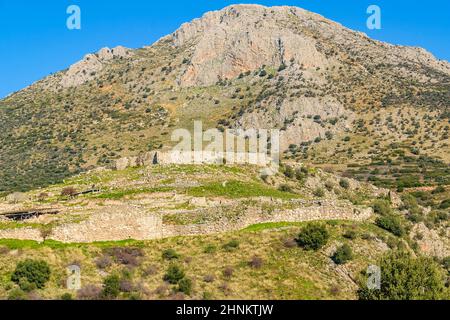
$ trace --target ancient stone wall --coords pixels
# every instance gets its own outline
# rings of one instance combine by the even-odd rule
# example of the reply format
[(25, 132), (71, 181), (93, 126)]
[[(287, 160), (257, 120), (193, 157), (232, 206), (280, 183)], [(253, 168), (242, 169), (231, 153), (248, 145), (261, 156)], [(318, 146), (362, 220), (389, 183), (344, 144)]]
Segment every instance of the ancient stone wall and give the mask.
[[(273, 222), (296, 222), (326, 220), (343, 220), (362, 221), (370, 218), (373, 212), (371, 208), (356, 208), (352, 206), (339, 203), (340, 206), (331, 202), (327, 202), (320, 205), (316, 204), (289, 210), (277, 209), (270, 213), (265, 212), (260, 208), (247, 208), (238, 218), (231, 221), (223, 217), (217, 221), (203, 224), (181, 225), (169, 225), (163, 224), (163, 215), (159, 213), (150, 213), (138, 209), (130, 211), (129, 208), (117, 206), (108, 213), (94, 214), (85, 221), (59, 226), (53, 229), (49, 239), (55, 240), (67, 243), (83, 243), (99, 241), (114, 241), (131, 239), (140, 240), (158, 239), (177, 236), (211, 234), (239, 230), (254, 224)], [(0, 238), (43, 240), (38, 229), (15, 229), (13, 230), (0, 230)]]

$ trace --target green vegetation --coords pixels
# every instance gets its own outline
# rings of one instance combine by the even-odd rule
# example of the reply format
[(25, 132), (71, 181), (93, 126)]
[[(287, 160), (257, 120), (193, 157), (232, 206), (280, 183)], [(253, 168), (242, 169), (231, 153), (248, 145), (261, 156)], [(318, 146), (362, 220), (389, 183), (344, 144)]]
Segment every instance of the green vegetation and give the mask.
[(298, 198), (299, 196), (294, 194), (273, 189), (262, 184), (247, 182), (249, 183), (238, 181), (232, 181), (224, 183), (219, 183), (215, 182), (199, 187), (190, 188), (187, 191), (189, 195), (197, 197), (207, 197), (222, 196), (232, 198), (261, 197), (263, 196), (284, 199)]
[(164, 276), (164, 280), (170, 283), (171, 284), (177, 284), (185, 277), (185, 273), (181, 268), (181, 267), (175, 264), (171, 264), (167, 270), (166, 274)]
[(344, 245), (338, 248), (334, 254), (333, 253), (332, 260), (337, 264), (344, 264), (353, 259), (353, 253), (351, 248), (348, 244), (344, 244)]
[(19, 262), (11, 276), (11, 280), (19, 285), (22, 290), (27, 291), (31, 291), (35, 289), (43, 289), (50, 278), (51, 271), (49, 266), (46, 261), (40, 260), (35, 260), (27, 259), (27, 260)]
[(103, 298), (110, 299), (114, 299), (118, 297), (120, 293), (120, 279), (118, 275), (110, 275), (104, 279), (103, 285), (103, 289), (101, 294)]
[(300, 246), (306, 250), (313, 250), (317, 251), (327, 244), (329, 238), (329, 234), (327, 230), (323, 225), (311, 223), (304, 227), (298, 236), (297, 241)]
[(404, 227), (403, 227), (401, 219), (399, 216), (392, 214), (384, 216), (383, 216), (376, 219), (376, 224), (380, 227), (390, 232), (399, 237), (403, 236), (405, 233)]
[(432, 259), (426, 258), (414, 258), (410, 255), (404, 252), (395, 252), (387, 255), (380, 260), (379, 264), (381, 271), (381, 286), (380, 290), (371, 290), (364, 286), (359, 292), (360, 299), (367, 300), (426, 300), (449, 299), (448, 290), (444, 285), (444, 278), (442, 270)]

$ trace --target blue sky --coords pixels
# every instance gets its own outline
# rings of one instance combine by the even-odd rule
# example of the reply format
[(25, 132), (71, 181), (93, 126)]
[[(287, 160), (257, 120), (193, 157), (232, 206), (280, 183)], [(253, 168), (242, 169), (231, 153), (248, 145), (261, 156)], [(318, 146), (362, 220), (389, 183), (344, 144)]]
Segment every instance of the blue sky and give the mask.
[[(402, 0), (323, 0), (271, 1), (179, 0), (154, 1), (148, 0), (113, 0), (0, 0), (0, 97), (20, 89), (52, 73), (66, 68), (83, 57), (86, 53), (98, 51), (101, 47), (122, 45), (133, 48), (149, 45), (161, 37), (176, 30), (180, 24), (201, 16), (205, 12), (219, 9), (234, 3), (257, 3), (270, 6), (275, 5), (294, 5), (319, 13), (350, 28), (365, 32), (373, 38), (396, 44), (420, 46), (425, 48), (441, 59), (450, 60), (450, 1), (446, 0), (410, 1)], [(382, 29), (371, 31), (366, 28), (366, 8), (373, 3), (382, 9)], [(66, 26), (66, 8), (73, 4), (78, 5), (82, 12), (82, 29), (69, 31)]]

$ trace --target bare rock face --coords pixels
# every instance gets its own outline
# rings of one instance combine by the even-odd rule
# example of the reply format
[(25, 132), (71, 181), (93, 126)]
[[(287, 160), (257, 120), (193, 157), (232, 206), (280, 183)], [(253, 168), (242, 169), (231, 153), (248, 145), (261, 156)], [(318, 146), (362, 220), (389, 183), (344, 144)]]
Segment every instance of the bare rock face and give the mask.
[(119, 46), (117, 47), (112, 49), (108, 48), (103, 48), (95, 54), (87, 54), (83, 60), (71, 66), (67, 72), (63, 76), (60, 84), (64, 87), (72, 87), (80, 85), (95, 78), (96, 74), (102, 70), (105, 64), (114, 59), (119, 58), (124, 58), (132, 56), (132, 50)]
[(287, 27), (280, 25), (280, 19), (284, 22), (288, 21), (291, 16), (298, 16), (307, 24), (311, 16), (318, 17), (313, 14), (298, 8), (284, 7), (267, 8), (259, 5), (237, 5), (228, 7), (220, 11), (207, 13), (203, 18), (195, 20), (191, 23), (185, 24), (171, 36), (174, 45), (180, 47), (194, 45), (194, 51), (189, 65), (179, 79), (180, 84), (184, 86), (215, 84), (219, 79), (233, 78), (244, 72), (254, 70), (264, 65), (277, 67), (293, 59), (300, 62), (307, 67), (314, 67), (327, 65), (326, 57), (316, 49), (316, 41), (310, 37), (295, 33)]
[[(294, 61), (306, 69), (325, 68), (336, 64), (336, 59), (322, 50), (325, 42), (330, 42), (350, 48), (356, 52), (371, 50), (370, 61), (374, 63), (398, 63), (406, 60), (418, 64), (430, 64), (436, 69), (446, 73), (450, 73), (450, 65), (446, 62), (435, 59), (432, 54), (423, 49), (390, 45), (369, 39), (364, 33), (351, 31), (339, 24), (326, 19), (321, 16), (296, 7), (266, 7), (258, 5), (232, 5), (221, 10), (207, 13), (201, 18), (182, 25), (176, 32), (162, 39), (171, 41), (174, 46), (185, 48), (191, 53), (190, 62), (180, 75), (177, 82), (182, 86), (211, 85), (222, 79), (230, 79), (248, 71), (252, 71), (264, 65), (275, 67)], [(406, 76), (417, 76), (405, 70), (398, 70)], [(427, 81), (427, 79), (417, 79), (421, 81)]]
[(449, 257), (450, 253), (450, 247), (448, 235), (449, 231), (447, 229), (447, 234), (443, 237), (440, 236), (437, 231), (428, 229), (423, 223), (414, 225), (411, 235), (412, 238), (416, 237), (420, 248), (423, 253), (429, 256), (441, 258)]

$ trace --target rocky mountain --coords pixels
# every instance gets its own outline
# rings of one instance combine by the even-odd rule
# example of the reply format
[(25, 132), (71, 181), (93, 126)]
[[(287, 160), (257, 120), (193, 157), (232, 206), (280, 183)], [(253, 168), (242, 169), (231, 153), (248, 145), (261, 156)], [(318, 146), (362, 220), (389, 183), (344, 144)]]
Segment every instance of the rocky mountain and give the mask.
[(231, 128), (241, 127), (278, 128), (282, 130), (282, 143), (285, 159), (309, 163), (388, 187), (411, 187), (449, 183), (449, 138), (450, 64), (445, 61), (439, 61), (423, 49), (391, 45), (370, 39), (364, 34), (350, 30), (319, 15), (294, 7), (265, 7), (257, 5), (235, 5), (208, 14), (182, 26), (176, 32), (161, 39), (151, 46), (135, 50), (119, 47), (112, 49), (105, 48), (86, 57), (66, 70), (54, 74), (0, 101), (0, 120), (4, 128), (0, 133), (0, 191), (25, 190), (54, 183), (64, 178), (98, 166), (108, 166), (116, 159), (170, 146), (170, 133), (177, 128), (191, 128), (195, 119), (203, 119), (204, 127)]

